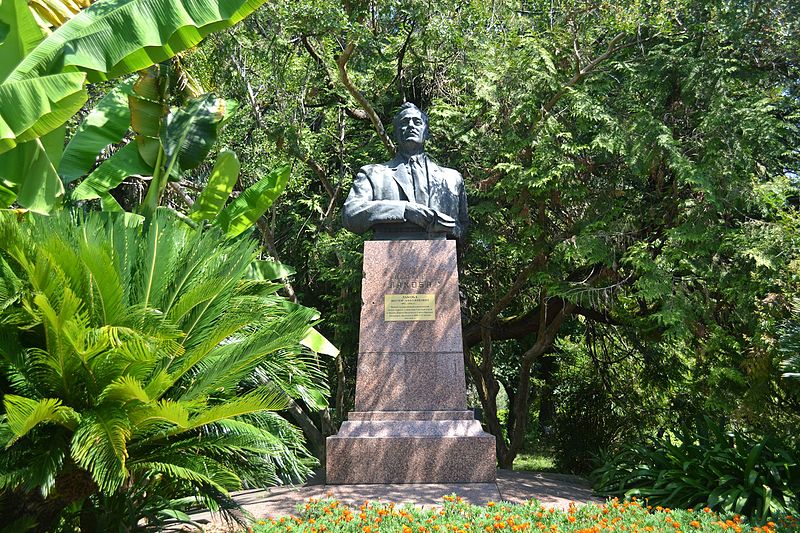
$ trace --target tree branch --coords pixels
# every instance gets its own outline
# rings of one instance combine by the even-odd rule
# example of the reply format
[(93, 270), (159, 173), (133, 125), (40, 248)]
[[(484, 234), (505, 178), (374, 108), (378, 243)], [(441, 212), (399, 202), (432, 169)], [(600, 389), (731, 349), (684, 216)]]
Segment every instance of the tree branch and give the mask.
[(231, 57), (233, 63), (245, 84), (248, 98), (252, 109), (253, 115), (259, 127), (263, 128), (265, 127), (259, 106), (256, 99), (255, 92), (247, 76), (246, 69), (240, 57), (241, 51), (241, 46), (239, 46), (236, 53), (232, 54)]
[(382, 142), (392, 157), (396, 151), (393, 143), (386, 133), (381, 121), (374, 109), (368, 101), (352, 82), (347, 74), (346, 65), (355, 49), (355, 43), (351, 42), (346, 46), (341, 54), (336, 59), (340, 81), (345, 87), (349, 93), (359, 104), (366, 113), (372, 123), (374, 128)]
[(610, 57), (617, 52), (634, 44), (633, 42), (619, 45), (617, 43), (625, 37), (626, 33), (622, 32), (614, 36), (608, 44), (606, 51), (578, 70), (574, 76), (554, 95), (548, 101), (542, 108), (542, 117), (547, 116), (566, 93), (571, 88), (579, 83), (596, 69), (599, 64)]
[(403, 85), (403, 74), (404, 70), (403, 68), (404, 58), (416, 26), (416, 20), (412, 24), (410, 29), (398, 54), (397, 62), (396, 75), (392, 82), (392, 83), (397, 82), (398, 93), (399, 93), (404, 103), (406, 101), (405, 92)]

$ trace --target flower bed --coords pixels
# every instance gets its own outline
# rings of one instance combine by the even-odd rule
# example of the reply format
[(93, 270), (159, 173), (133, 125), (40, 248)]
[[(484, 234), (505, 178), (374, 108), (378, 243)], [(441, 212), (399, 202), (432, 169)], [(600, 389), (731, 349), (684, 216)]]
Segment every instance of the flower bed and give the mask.
[(673, 533), (714, 532), (741, 533), (778, 533), (788, 531), (800, 531), (800, 523), (790, 516), (774, 522), (756, 525), (737, 515), (729, 516), (719, 515), (706, 508), (701, 510), (653, 508), (635, 500), (621, 502), (615, 498), (603, 505), (589, 504), (577, 506), (571, 503), (567, 511), (542, 506), (536, 499), (521, 505), (490, 502), (485, 506), (472, 506), (456, 496), (445, 496), (442, 508), (424, 510), (391, 504), (366, 502), (358, 508), (352, 508), (332, 498), (312, 499), (300, 507), (300, 516), (260, 521), (251, 528), (252, 533), (322, 533), (326, 532), (381, 533), (461, 533), (505, 531), (511, 532), (522, 531), (554, 533), (576, 532), (581, 533), (629, 532), (636, 533), (666, 532)]

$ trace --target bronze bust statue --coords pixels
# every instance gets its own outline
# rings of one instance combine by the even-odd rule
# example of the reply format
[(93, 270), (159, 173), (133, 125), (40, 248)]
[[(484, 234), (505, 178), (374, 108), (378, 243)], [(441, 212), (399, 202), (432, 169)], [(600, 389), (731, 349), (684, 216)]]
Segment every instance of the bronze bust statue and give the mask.
[(427, 115), (413, 104), (405, 103), (394, 118), (394, 133), (398, 146), (397, 155), (390, 161), (380, 164), (365, 165), (359, 170), (344, 205), (343, 224), (349, 230), (360, 234), (374, 228), (374, 239), (433, 239), (451, 237), (461, 240), (468, 227), (467, 205), (463, 179), (458, 171), (437, 165), (424, 152), (424, 144), (429, 135)]

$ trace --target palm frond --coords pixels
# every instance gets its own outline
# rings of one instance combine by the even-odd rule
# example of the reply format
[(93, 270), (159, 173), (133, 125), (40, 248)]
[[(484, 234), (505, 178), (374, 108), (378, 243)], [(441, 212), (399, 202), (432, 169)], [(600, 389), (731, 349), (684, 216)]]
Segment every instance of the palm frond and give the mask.
[(281, 319), (272, 321), (238, 342), (222, 345), (197, 366), (197, 374), (182, 397), (187, 399), (212, 394), (217, 390), (233, 387), (257, 367), (265, 362), (268, 356), (286, 347), (296, 348), (308, 327), (308, 321), (315, 311), (301, 307)]
[[(23, 449), (12, 448), (0, 455), (0, 491), (7, 488), (20, 488), (27, 492), (39, 491), (45, 498), (55, 486), (56, 479), (63, 467), (68, 446), (68, 430), (62, 428), (58, 431), (47, 431), (46, 438), (41, 438), (40, 426), (31, 431), (28, 440), (31, 444)], [(4, 425), (0, 422), (0, 434)], [(0, 442), (4, 439), (0, 436)]]
[(175, 231), (174, 226), (170, 226), (170, 220), (164, 212), (157, 212), (152, 219), (149, 226), (142, 236), (143, 247), (140, 253), (137, 274), (133, 280), (133, 288), (131, 301), (139, 304), (146, 308), (155, 308), (159, 295), (163, 294), (174, 273), (179, 260), (178, 252), (182, 239), (180, 234), (188, 230), (179, 230)]
[(151, 401), (145, 390), (141, 382), (134, 377), (129, 375), (123, 375), (116, 379), (103, 389), (98, 398), (98, 402), (102, 403), (107, 400), (125, 402), (137, 401), (146, 404)]
[(183, 454), (163, 458), (168, 460), (159, 462), (153, 461), (137, 463), (130, 465), (135, 471), (149, 475), (160, 473), (168, 475), (174, 479), (186, 481), (196, 484), (209, 485), (224, 493), (241, 487), (241, 480), (235, 473), (224, 467), (218, 462), (203, 456)]
[(89, 471), (93, 479), (102, 491), (110, 492), (119, 488), (125, 480), (128, 474), (126, 463), (128, 457), (127, 442), (130, 437), (129, 421), (121, 410), (113, 408), (95, 409), (90, 415), (84, 416), (74, 434), (71, 445), (71, 455), (76, 464)]
[(23, 284), (21, 280), (16, 275), (6, 261), (0, 256), (0, 310), (4, 310), (19, 299)]
[(54, 423), (62, 425), (70, 429), (75, 429), (80, 419), (80, 415), (71, 408), (63, 405), (61, 400), (50, 398), (37, 400), (10, 394), (6, 394), (3, 401), (6, 413), (6, 421), (9, 427), (14, 434), (14, 438), (6, 446), (10, 446), (15, 441), (26, 434), (37, 425), (45, 423)]
[(129, 417), (134, 430), (134, 435), (138, 435), (142, 434), (154, 424), (167, 424), (171, 427), (174, 426), (181, 429), (185, 429), (189, 427), (190, 409), (183, 403), (170, 400), (161, 400), (161, 401), (150, 403), (146, 405), (139, 406), (129, 412)]
[(90, 307), (94, 312), (97, 319), (96, 323), (104, 325), (121, 325), (125, 323), (124, 288), (121, 275), (116, 266), (107, 243), (95, 240), (99, 235), (89, 233), (85, 227), (81, 235), (85, 238), (79, 245), (82, 262), (89, 278), (91, 302)]
[(188, 428), (191, 429), (200, 427), (226, 419), (262, 411), (278, 411), (286, 408), (288, 404), (286, 397), (281, 392), (266, 387), (262, 387), (248, 394), (228, 401), (222, 404), (210, 407), (191, 419)]

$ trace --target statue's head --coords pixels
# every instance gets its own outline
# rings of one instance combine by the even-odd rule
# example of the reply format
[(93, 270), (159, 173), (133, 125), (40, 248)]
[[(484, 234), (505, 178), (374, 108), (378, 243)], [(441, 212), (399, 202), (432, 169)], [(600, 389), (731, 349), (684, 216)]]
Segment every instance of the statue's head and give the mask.
[(402, 147), (405, 144), (411, 143), (421, 145), (429, 138), (428, 116), (412, 103), (408, 102), (402, 105), (393, 120), (395, 141)]

